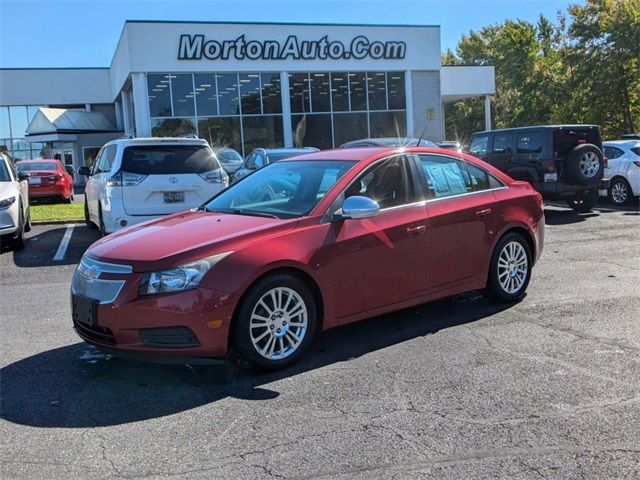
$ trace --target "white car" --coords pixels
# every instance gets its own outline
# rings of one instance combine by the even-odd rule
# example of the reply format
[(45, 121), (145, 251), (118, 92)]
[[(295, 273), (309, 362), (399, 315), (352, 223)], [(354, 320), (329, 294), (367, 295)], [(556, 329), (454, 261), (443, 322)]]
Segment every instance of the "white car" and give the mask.
[(159, 217), (197, 207), (229, 185), (229, 179), (209, 145), (203, 140), (191, 138), (140, 138), (114, 140), (104, 145), (98, 154), (91, 170), (87, 167), (81, 167), (77, 173), (89, 176), (85, 189), (85, 221), (90, 228), (98, 227), (103, 234), (111, 233), (119, 229)]
[(6, 243), (16, 249), (25, 247), (24, 234), (30, 230), (30, 216), (28, 190), (28, 181), (29, 175), (25, 173), (18, 173), (12, 162), (4, 153), (0, 153), (0, 244), (3, 248)]
[(600, 192), (601, 195), (608, 195), (611, 202), (617, 205), (623, 205), (629, 203), (633, 197), (640, 197), (640, 140), (619, 140), (615, 141), (607, 141), (603, 142), (604, 153), (608, 160), (608, 166), (605, 170), (604, 178), (611, 181), (608, 189)]

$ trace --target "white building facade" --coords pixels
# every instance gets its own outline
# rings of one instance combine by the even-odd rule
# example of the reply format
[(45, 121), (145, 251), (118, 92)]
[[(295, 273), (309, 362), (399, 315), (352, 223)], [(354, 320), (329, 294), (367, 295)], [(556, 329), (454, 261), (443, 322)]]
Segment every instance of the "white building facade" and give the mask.
[[(128, 21), (124, 27), (110, 67), (93, 69), (0, 69), (0, 146), (16, 159), (45, 155), (58, 157), (74, 168), (91, 162), (102, 143), (125, 134), (137, 136), (164, 136), (196, 134), (214, 146), (230, 146), (245, 155), (254, 147), (313, 146), (323, 149), (337, 147), (350, 140), (369, 137), (420, 136), (437, 142), (444, 139), (443, 101), (490, 95), (495, 93), (494, 67), (441, 67), (440, 30), (438, 26), (400, 26)], [(65, 110), (98, 113), (105, 117), (100, 121), (62, 122), (55, 119), (83, 117), (65, 115)], [(39, 107), (47, 107), (35, 122)]]

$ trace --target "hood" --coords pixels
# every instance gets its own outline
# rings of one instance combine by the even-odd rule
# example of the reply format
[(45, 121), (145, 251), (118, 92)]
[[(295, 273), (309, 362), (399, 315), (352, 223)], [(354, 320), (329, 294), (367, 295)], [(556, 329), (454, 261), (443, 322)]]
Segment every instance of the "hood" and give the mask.
[(285, 220), (253, 216), (193, 211), (176, 214), (127, 228), (107, 236), (93, 244), (89, 249), (88, 254), (96, 259), (113, 261), (132, 265), (135, 272), (170, 267), (231, 250), (235, 251), (262, 238), (290, 230), (296, 225), (297, 219)]
[(19, 192), (18, 185), (16, 182), (8, 182), (0, 181), (0, 200), (3, 200), (9, 197), (14, 196), (18, 196)]

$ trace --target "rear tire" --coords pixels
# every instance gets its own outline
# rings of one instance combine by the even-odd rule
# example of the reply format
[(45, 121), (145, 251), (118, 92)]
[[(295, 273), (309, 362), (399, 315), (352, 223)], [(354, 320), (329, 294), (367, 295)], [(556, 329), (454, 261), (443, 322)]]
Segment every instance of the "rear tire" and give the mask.
[(567, 200), (567, 205), (575, 211), (581, 213), (587, 213), (591, 211), (593, 207), (597, 204), (599, 198), (599, 194), (597, 190), (590, 190), (585, 193), (579, 194), (572, 198)]
[(317, 310), (314, 296), (305, 283), (296, 277), (283, 274), (276, 274), (262, 279), (249, 289), (242, 299), (236, 315), (233, 338), (241, 357), (260, 370), (277, 370), (288, 367), (299, 360), (312, 342), (315, 334), (317, 322)]
[(610, 186), (608, 190), (608, 197), (610, 202), (618, 206), (622, 206), (630, 203), (633, 196), (629, 183), (623, 178), (617, 178), (612, 181)]
[(521, 300), (524, 296), (530, 280), (532, 268), (532, 253), (528, 243), (524, 237), (517, 233), (508, 233), (502, 237), (496, 246), (492, 255), (487, 285), (483, 291), (483, 295), (491, 300), (503, 303), (509, 303)]
[(105, 236), (107, 235), (104, 223), (102, 211), (101, 207), (99, 207), (99, 222), (98, 229), (101, 236)]

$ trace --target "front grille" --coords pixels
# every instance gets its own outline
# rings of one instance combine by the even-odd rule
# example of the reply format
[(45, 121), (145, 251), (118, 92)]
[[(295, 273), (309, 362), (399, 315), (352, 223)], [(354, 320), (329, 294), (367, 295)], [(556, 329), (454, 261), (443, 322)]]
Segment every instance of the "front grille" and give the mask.
[(143, 329), (139, 330), (140, 337), (143, 343), (150, 346), (169, 347), (192, 347), (200, 345), (195, 335), (188, 327), (168, 327), (166, 328), (159, 328)]
[(95, 325), (94, 327), (80, 322), (74, 321), (74, 327), (80, 336), (89, 340), (104, 344), (112, 345), (116, 345), (115, 337), (111, 329)]
[(73, 293), (97, 301), (102, 304), (113, 302), (126, 282), (123, 280), (101, 280), (97, 278), (90, 278), (84, 275), (81, 270), (81, 265), (74, 273), (72, 280), (72, 284), (71, 288)]

